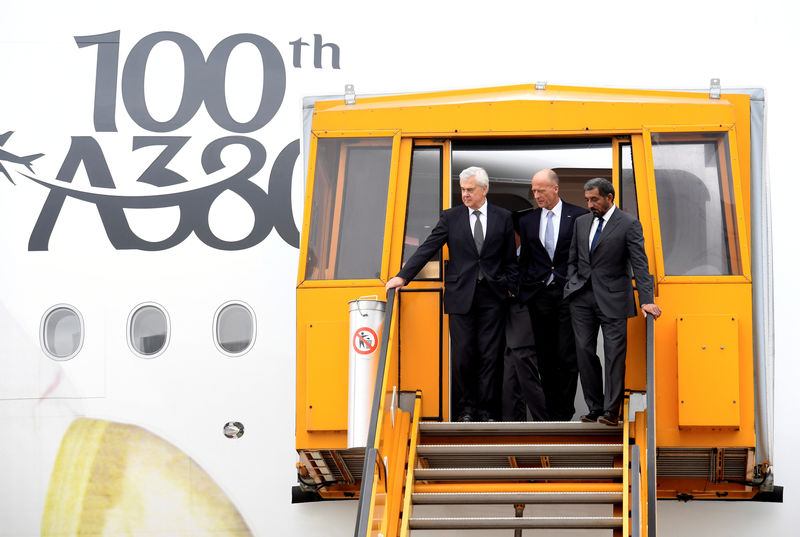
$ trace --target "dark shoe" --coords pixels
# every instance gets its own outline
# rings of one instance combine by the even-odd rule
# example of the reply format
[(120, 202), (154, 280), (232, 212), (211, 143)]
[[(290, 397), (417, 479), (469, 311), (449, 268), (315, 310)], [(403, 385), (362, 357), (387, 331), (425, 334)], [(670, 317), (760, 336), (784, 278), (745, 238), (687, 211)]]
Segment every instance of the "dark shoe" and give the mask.
[(467, 412), (462, 412), (458, 417), (456, 421), (459, 422), (471, 422), (473, 421), (473, 417), (471, 413)]
[(596, 411), (592, 411), (587, 414), (580, 417), (581, 422), (589, 423), (593, 423), (597, 422), (599, 418), (603, 415), (602, 412)]
[(617, 426), (619, 422), (618, 413), (616, 412), (609, 411), (604, 413), (599, 417), (597, 421), (606, 425), (613, 426)]
[(491, 414), (487, 412), (480, 412), (477, 416), (477, 420), (475, 421), (484, 422), (493, 422), (495, 421)]

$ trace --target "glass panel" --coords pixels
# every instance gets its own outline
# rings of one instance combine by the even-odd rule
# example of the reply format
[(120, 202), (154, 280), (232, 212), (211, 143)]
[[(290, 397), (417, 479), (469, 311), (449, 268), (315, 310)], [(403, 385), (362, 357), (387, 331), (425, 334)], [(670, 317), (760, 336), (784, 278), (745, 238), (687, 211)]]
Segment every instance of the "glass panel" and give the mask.
[(168, 333), (168, 321), (165, 312), (155, 306), (149, 305), (138, 308), (131, 317), (130, 328), (130, 341), (132, 346), (137, 353), (146, 356), (152, 356), (157, 354), (163, 350), (166, 345)]
[(729, 275), (742, 273), (739, 255), (736, 211), (728, 148), (727, 133), (652, 134), (652, 145), (665, 271), (667, 275)]
[(624, 210), (638, 219), (638, 206), (632, 155), (632, 148), (630, 143), (619, 143), (620, 182), (620, 207)]
[(391, 157), (391, 144), (383, 147), (347, 147), (347, 157), (341, 225), (335, 279), (347, 279), (380, 278), (380, 273)]
[(391, 138), (341, 138), (337, 139), (319, 139), (318, 144), (310, 227), (306, 279), (319, 280), (380, 278), (380, 272), (391, 157)]
[[(405, 233), (402, 260), (403, 266), (415, 252), (419, 246), (428, 236), (437, 222), (441, 211), (442, 179), (442, 149), (438, 147), (420, 147), (414, 149), (412, 159)], [(424, 266), (415, 279), (441, 279), (441, 250), (439, 253)]]
[(45, 352), (53, 359), (69, 359), (79, 350), (82, 343), (83, 333), (82, 321), (76, 311), (66, 307), (58, 307), (51, 310), (45, 317), (42, 328), (42, 339)]
[(241, 304), (231, 304), (222, 308), (217, 317), (215, 336), (220, 347), (226, 352), (233, 354), (239, 354), (249, 349), (253, 342), (254, 336), (255, 321), (253, 315), (250, 310)]
[(333, 275), (330, 261), (330, 253), (334, 224), (334, 202), (337, 196), (337, 180), (339, 164), (339, 157), (342, 139), (318, 139), (314, 183), (314, 188), (310, 221), (306, 273), (306, 279), (331, 279)]

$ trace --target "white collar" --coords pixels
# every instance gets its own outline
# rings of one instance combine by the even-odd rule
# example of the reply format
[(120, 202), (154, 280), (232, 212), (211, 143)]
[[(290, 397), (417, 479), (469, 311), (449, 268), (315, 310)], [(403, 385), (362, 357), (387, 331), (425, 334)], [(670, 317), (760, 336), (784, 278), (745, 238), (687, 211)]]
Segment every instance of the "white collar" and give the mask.
[(611, 206), (605, 214), (601, 217), (604, 221), (604, 225), (608, 222), (616, 207), (613, 203)]
[[(487, 200), (484, 200), (484, 202), (482, 206), (477, 209), (482, 215), (486, 216), (487, 214), (487, 204), (488, 204)], [(469, 214), (472, 215), (476, 209), (473, 209), (469, 207), (467, 207), (469, 211)]]
[(555, 206), (551, 209), (543, 209), (545, 213), (545, 217), (546, 216), (548, 211), (553, 213), (554, 214), (554, 218), (558, 218), (560, 217), (563, 206), (562, 200), (559, 197), (559, 200)]

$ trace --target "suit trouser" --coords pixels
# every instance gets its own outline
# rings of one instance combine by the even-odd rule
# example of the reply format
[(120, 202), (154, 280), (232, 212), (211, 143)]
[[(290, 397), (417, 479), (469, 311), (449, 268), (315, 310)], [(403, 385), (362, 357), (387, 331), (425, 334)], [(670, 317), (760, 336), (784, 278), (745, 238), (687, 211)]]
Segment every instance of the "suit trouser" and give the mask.
[(520, 304), (510, 302), (505, 332), (506, 338), (503, 367), (502, 416), (504, 421), (527, 421), (526, 405), (534, 421), (544, 421), (548, 419), (544, 393), (542, 388), (536, 350), (531, 330), (528, 308)]
[[(618, 413), (624, 392), (626, 351), (627, 343), (627, 318), (609, 318), (600, 311), (592, 289), (584, 289), (573, 295), (570, 301), (570, 307), (575, 338), (579, 371), (584, 397), (590, 412), (598, 413), (607, 412)], [(602, 369), (600, 359), (596, 354), (598, 329), (603, 329), (605, 368), (605, 392), (603, 388)]]
[(506, 348), (504, 358), (504, 375), (502, 400), (503, 406), (503, 421), (527, 421), (526, 405), (530, 411), (533, 421), (548, 421), (548, 417), (544, 393), (542, 389), (537, 363), (536, 347), (530, 346), (515, 348)]
[(574, 335), (568, 300), (563, 300), (563, 285), (554, 282), (540, 290), (528, 303), (535, 340), (545, 398), (550, 419), (558, 421), (570, 421), (575, 411), (574, 401), (577, 389), (578, 369)]
[(478, 419), (496, 417), (497, 399), (497, 368), (503, 352), (506, 304), (491, 289), (484, 279), (477, 284), (470, 310), (464, 314), (450, 314), (449, 319), (452, 354), (451, 359), (452, 378), (458, 399), (452, 401), (456, 415), (465, 412), (474, 413)]

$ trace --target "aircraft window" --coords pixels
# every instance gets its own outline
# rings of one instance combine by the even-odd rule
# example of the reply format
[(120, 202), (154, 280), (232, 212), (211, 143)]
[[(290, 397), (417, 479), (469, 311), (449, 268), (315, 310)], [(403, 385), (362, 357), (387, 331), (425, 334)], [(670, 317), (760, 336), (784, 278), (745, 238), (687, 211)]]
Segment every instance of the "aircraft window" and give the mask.
[[(419, 246), (428, 236), (438, 221), (442, 202), (442, 150), (438, 147), (416, 147), (413, 152), (409, 189), (407, 215), (402, 259), (403, 265), (414, 254)], [(415, 279), (441, 279), (441, 250), (436, 257), (426, 264)]]
[(56, 360), (63, 361), (71, 359), (78, 353), (82, 346), (84, 337), (84, 326), (82, 317), (76, 309), (68, 305), (57, 305), (49, 309), (44, 315), (41, 322), (40, 337), (41, 346), (49, 358)]
[(220, 351), (224, 354), (231, 356), (236, 356), (244, 354), (249, 351), (255, 341), (256, 325), (254, 311), (247, 305), (240, 302), (228, 302), (220, 307), (215, 314), (214, 323), (214, 341)]
[(153, 358), (159, 355), (165, 350), (169, 340), (170, 332), (170, 322), (165, 310), (160, 305), (153, 303), (148, 303), (137, 306), (129, 316), (128, 327), (128, 343), (134, 353), (144, 358)]
[(742, 273), (738, 247), (738, 236), (735, 201), (728, 149), (728, 133), (655, 134), (651, 136), (665, 273), (669, 275), (729, 275)]
[(619, 143), (620, 181), (620, 208), (629, 213), (638, 219), (638, 209), (636, 188), (631, 143)]
[(391, 138), (326, 138), (318, 140), (311, 213), (306, 271), (306, 279), (312, 280), (371, 279), (380, 277), (392, 144)]

